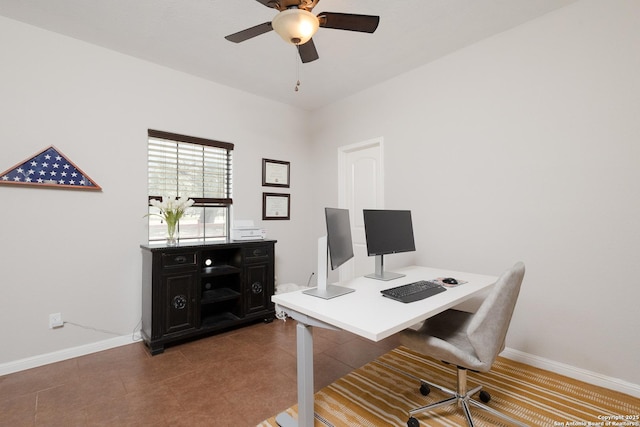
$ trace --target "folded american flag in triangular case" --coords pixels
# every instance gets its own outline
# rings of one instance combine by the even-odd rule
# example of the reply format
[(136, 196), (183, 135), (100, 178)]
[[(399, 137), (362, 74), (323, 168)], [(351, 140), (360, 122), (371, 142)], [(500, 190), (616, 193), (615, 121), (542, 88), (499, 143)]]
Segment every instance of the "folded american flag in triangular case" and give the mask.
[(65, 188), (89, 190), (102, 190), (99, 186), (72, 162), (65, 157), (62, 153), (53, 146), (50, 146), (38, 154), (0, 174), (0, 184), (17, 185), (37, 186), (45, 188)]

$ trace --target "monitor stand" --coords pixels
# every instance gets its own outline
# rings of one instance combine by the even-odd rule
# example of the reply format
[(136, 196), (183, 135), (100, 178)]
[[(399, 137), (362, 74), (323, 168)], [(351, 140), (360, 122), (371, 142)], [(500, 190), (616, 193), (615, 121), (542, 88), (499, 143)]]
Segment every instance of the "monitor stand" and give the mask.
[(324, 299), (330, 299), (356, 291), (354, 289), (335, 285), (327, 285), (328, 262), (328, 258), (327, 254), (328, 250), (327, 243), (327, 237), (324, 236), (318, 239), (318, 284), (316, 288), (312, 288), (304, 291), (302, 293)]
[(383, 255), (376, 255), (375, 260), (375, 272), (371, 274), (365, 276), (365, 277), (379, 280), (386, 281), (397, 279), (405, 276), (404, 274), (394, 273), (395, 272), (384, 271), (384, 266)]

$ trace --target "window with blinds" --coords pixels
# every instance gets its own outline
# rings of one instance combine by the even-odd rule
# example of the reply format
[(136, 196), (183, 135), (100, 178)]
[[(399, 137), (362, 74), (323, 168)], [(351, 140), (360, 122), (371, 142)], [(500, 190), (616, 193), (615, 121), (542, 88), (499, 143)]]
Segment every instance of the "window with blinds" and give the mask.
[[(148, 192), (149, 200), (165, 197), (181, 197), (194, 199), (195, 203), (179, 221), (178, 230), (180, 240), (206, 240), (225, 239), (229, 234), (229, 218), (232, 201), (232, 162), (233, 144), (229, 143), (153, 130), (148, 130)], [(159, 216), (149, 215), (149, 242), (160, 241), (166, 239), (166, 225)], [(156, 208), (149, 206), (149, 214), (158, 213)]]

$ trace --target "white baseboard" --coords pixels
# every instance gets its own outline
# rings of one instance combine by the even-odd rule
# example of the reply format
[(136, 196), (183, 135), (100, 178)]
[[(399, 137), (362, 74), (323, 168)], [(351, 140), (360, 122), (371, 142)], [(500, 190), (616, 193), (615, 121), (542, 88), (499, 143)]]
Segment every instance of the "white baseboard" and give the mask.
[(109, 349), (137, 342), (141, 340), (140, 334), (136, 332), (133, 336), (130, 334), (85, 345), (70, 348), (45, 354), (6, 363), (0, 365), (0, 376), (33, 368), (65, 360)]
[(559, 362), (533, 355), (513, 349), (507, 348), (500, 354), (500, 356), (538, 368), (559, 374), (574, 379), (640, 398), (640, 385), (631, 383), (620, 379), (607, 376), (590, 371), (575, 367)]
[[(503, 357), (535, 367), (543, 369), (578, 380), (640, 398), (640, 385), (589, 371), (513, 349), (507, 348), (501, 353)], [(121, 346), (140, 341), (140, 336), (138, 332), (135, 336), (129, 335), (113, 338), (89, 344), (6, 363), (0, 365), (0, 376), (37, 367)]]

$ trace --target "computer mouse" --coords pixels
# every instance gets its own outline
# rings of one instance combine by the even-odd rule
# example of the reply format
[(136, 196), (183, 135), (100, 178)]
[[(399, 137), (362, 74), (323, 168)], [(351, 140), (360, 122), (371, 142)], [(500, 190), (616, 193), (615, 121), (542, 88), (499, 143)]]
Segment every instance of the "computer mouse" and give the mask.
[(448, 278), (444, 278), (442, 281), (443, 283), (453, 285), (458, 284), (458, 281), (454, 278), (450, 278), (450, 277)]

